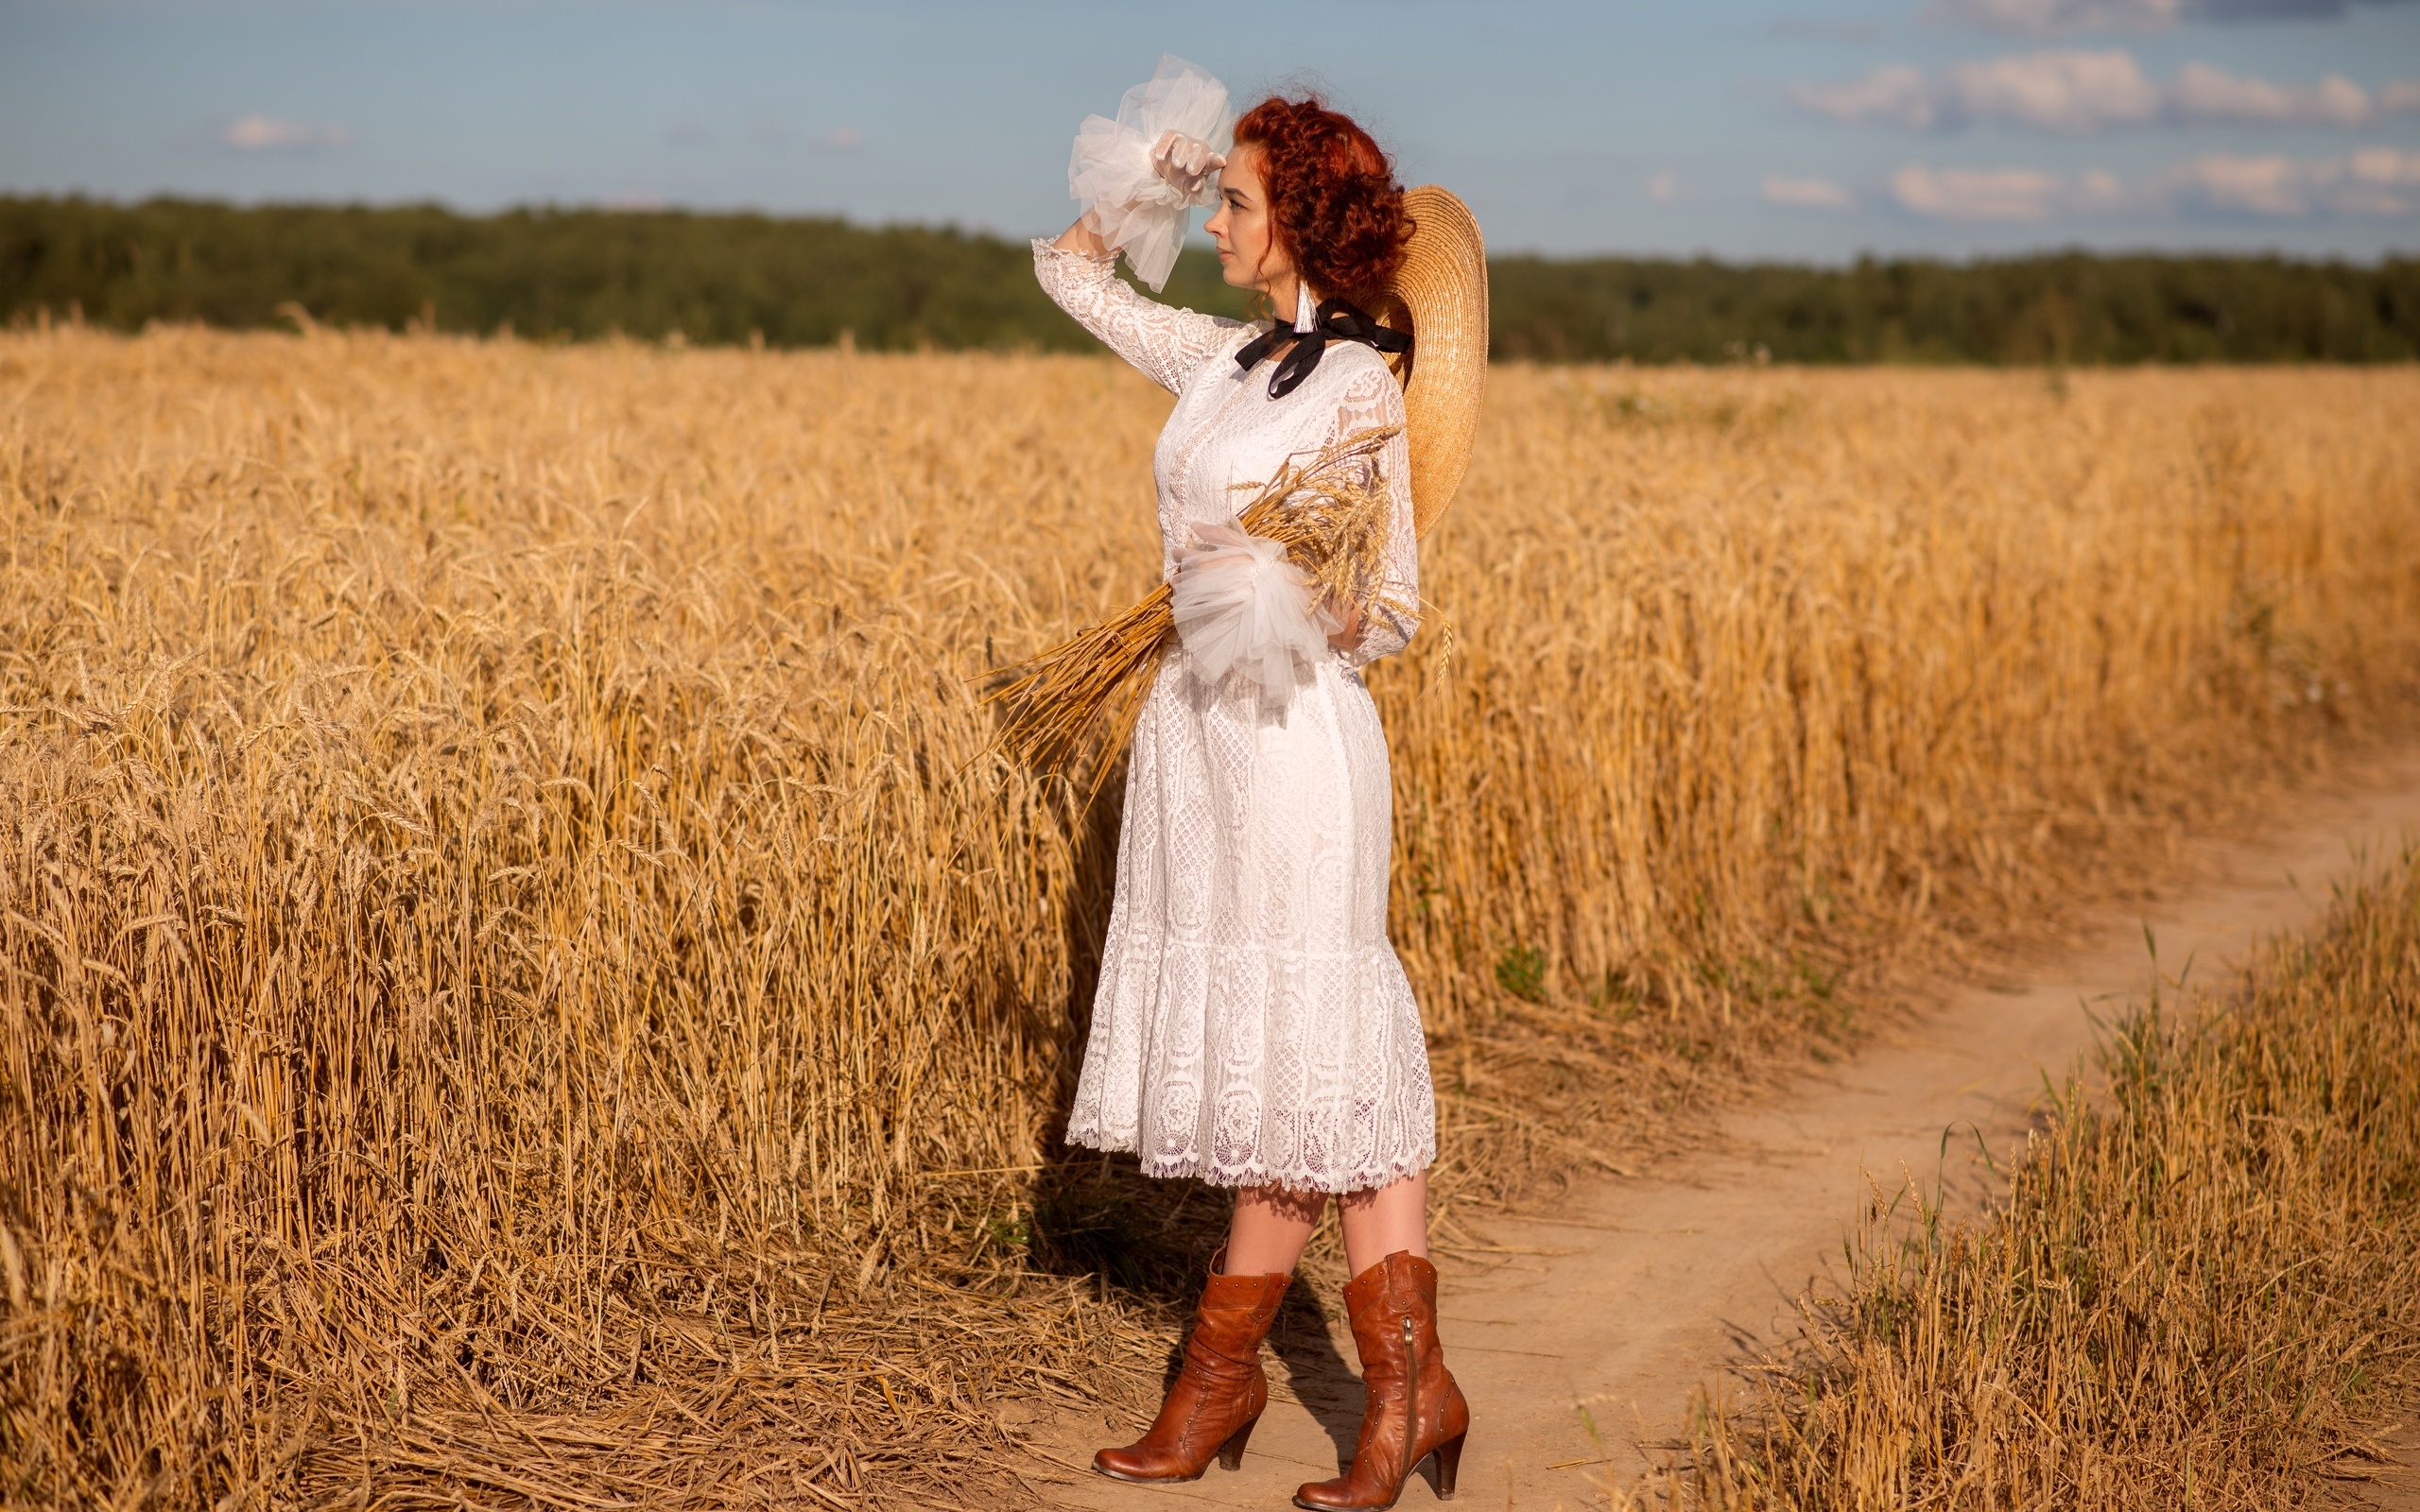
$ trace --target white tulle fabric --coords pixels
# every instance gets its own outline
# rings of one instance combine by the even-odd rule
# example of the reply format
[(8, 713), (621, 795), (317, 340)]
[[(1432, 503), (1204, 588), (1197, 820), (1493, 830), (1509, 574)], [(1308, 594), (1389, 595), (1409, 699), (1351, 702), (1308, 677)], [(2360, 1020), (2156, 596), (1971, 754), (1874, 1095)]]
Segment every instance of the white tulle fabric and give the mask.
[[(1115, 896), (1083, 1062), (1066, 1135), (1071, 1143), (1135, 1153), (1149, 1175), (1331, 1192), (1366, 1190), (1425, 1167), (1435, 1159), (1434, 1100), (1416, 1002), (1386, 931), (1392, 799), (1384, 734), (1358, 667), (1404, 646), (1415, 626), (1408, 615), (1378, 610), (1354, 652), (1322, 649), (1294, 665), (1292, 685), (1281, 700), (1248, 672), (1210, 679), (1181, 632), (1144, 704), (1132, 743)], [(1403, 421), (1401, 391), (1376, 354), (1354, 343), (1332, 344), (1318, 369), (1284, 400), (1268, 396), (1268, 366), (1244, 376), (1232, 356), (1259, 329), (1156, 303), (1114, 278), (1110, 262), (1034, 243), (1038, 278), (1052, 298), (1115, 351), (1179, 397), (1153, 454), (1165, 574), (1221, 526), (1279, 467), (1364, 427)], [(1376, 459), (1395, 500), (1385, 592), (1404, 605), (1418, 602), (1407, 453), (1400, 436)]]
[(1217, 146), (1232, 129), (1226, 87), (1206, 72), (1171, 55), (1164, 55), (1152, 79), (1125, 92), (1115, 121), (1095, 114), (1082, 121), (1073, 146), (1069, 169), (1069, 193), (1082, 204), (1112, 251), (1123, 251), (1138, 277), (1156, 292), (1164, 288), (1190, 226), (1191, 210), (1217, 202), (1215, 175), (1197, 195), (1187, 196), (1154, 173), (1150, 151), (1164, 132), (1172, 130)]
[(1191, 527), (1192, 544), (1179, 550), (1171, 584), (1173, 623), (1198, 676), (1210, 683), (1221, 683), (1231, 670), (1239, 671), (1261, 689), (1265, 700), (1281, 705), (1290, 697), (1300, 672), (1327, 653), (1328, 617), (1316, 610), (1308, 576), (1291, 562), (1280, 542), (1248, 534), (1237, 521)]

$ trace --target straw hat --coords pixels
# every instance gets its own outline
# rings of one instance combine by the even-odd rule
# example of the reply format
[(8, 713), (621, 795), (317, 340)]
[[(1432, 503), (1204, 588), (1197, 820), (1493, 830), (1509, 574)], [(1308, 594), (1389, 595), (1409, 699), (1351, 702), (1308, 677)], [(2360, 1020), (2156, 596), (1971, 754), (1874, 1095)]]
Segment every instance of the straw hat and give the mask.
[(1424, 537), (1443, 514), (1462, 480), (1472, 449), (1485, 381), (1489, 336), (1486, 263), (1480, 231), (1467, 205), (1443, 187), (1425, 185), (1408, 190), (1404, 206), (1416, 224), (1400, 272), (1371, 314), (1383, 324), (1412, 333), (1415, 342), (1408, 359), (1390, 359), (1404, 381), (1415, 530)]

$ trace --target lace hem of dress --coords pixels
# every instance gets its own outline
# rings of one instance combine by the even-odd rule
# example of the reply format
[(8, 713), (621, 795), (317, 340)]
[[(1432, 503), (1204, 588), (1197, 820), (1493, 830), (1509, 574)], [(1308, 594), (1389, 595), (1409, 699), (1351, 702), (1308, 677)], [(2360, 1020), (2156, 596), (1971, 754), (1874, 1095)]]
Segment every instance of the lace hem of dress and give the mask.
[(1214, 1186), (1241, 1189), (1272, 1187), (1339, 1195), (1376, 1190), (1426, 1169), (1434, 1163), (1434, 1149), (1345, 1173), (1338, 1178), (1313, 1177), (1299, 1171), (1279, 1169), (1253, 1162), (1226, 1166), (1187, 1158), (1155, 1158), (1142, 1156), (1137, 1140), (1069, 1128), (1066, 1143), (1103, 1152), (1137, 1155), (1140, 1174), (1154, 1178), (1191, 1178)]
[(1417, 1007), (1397, 956), (1384, 941), (1338, 949), (1263, 943), (1215, 944), (1113, 922), (1088, 1048), (1066, 1129), (1069, 1143), (1136, 1153), (1147, 1175), (1188, 1175), (1219, 1185), (1278, 1185), (1304, 1191), (1361, 1192), (1424, 1168), (1435, 1159), (1434, 1101)]

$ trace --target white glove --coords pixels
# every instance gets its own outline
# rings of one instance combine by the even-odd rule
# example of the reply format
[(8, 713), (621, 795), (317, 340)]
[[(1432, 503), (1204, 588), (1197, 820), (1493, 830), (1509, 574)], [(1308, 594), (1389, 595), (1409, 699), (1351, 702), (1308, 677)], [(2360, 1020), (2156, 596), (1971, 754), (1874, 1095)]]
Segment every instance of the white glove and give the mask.
[(1258, 685), (1265, 699), (1282, 704), (1291, 696), (1300, 663), (1313, 663), (1330, 654), (1326, 637), (1333, 620), (1313, 603), (1309, 577), (1291, 563), (1280, 542), (1248, 534), (1234, 519), (1219, 524), (1193, 524), (1190, 542), (1176, 553), (1171, 607), (1176, 629), (1201, 678), (1214, 685), (1237, 669)]
[(1079, 130), (1070, 158), (1069, 191), (1083, 206), (1083, 217), (1115, 251), (1122, 251), (1138, 276), (1155, 291), (1164, 287), (1189, 226), (1192, 208), (1211, 202), (1211, 178), (1225, 163), (1210, 145), (1231, 128), (1225, 87), (1196, 66), (1165, 55), (1152, 79), (1125, 92), (1116, 120), (1089, 116)]
[(1150, 161), (1154, 175), (1183, 197), (1189, 206), (1205, 206), (1215, 202), (1217, 196), (1211, 185), (1212, 178), (1225, 166), (1226, 159), (1203, 141), (1172, 129), (1162, 132), (1150, 150)]

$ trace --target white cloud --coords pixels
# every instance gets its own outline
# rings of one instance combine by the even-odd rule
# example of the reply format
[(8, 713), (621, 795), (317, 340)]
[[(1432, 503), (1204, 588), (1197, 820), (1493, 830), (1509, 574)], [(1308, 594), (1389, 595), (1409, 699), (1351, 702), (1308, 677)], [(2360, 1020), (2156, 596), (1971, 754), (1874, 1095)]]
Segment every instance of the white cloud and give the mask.
[[(2124, 50), (2052, 49), (1953, 66), (1936, 79), (1904, 64), (1883, 67), (1849, 84), (1795, 88), (1789, 97), (1804, 110), (1846, 124), (1890, 124), (1911, 129), (1950, 129), (1985, 123), (2078, 134), (2124, 126), (2216, 122), (2355, 127), (2367, 123), (2383, 108), (2402, 109), (2406, 84), (2389, 86), (2398, 103), (2389, 108), (2348, 78), (2331, 75), (2311, 86), (2288, 85), (2237, 75), (2210, 64), (2188, 63), (2165, 86), (2146, 77), (2132, 55)], [(2420, 109), (2420, 80), (2410, 81), (2411, 109)]]
[(2420, 152), (2409, 152), (2391, 147), (2379, 146), (2359, 150), (2350, 156), (2347, 166), (2350, 176), (2358, 180), (2420, 188)]
[(1778, 206), (1806, 209), (1833, 210), (1852, 208), (1856, 203), (1854, 195), (1841, 185), (1824, 179), (1766, 175), (1762, 180), (1762, 196), (1767, 202)]
[(2189, 214), (2280, 218), (2420, 216), (2420, 152), (2373, 146), (2341, 157), (2300, 159), (2283, 154), (2208, 154), (2171, 165), (2132, 184), (2102, 169), (2069, 175), (2039, 168), (1942, 168), (1915, 163), (1901, 167), (1891, 180), (1892, 197), (1904, 211), (1929, 218), (1962, 221), (2031, 222), (2064, 216), (2129, 213), (2152, 215)]
[(2377, 108), (2383, 113), (2420, 112), (2420, 77), (2393, 81), (2381, 87), (2377, 97)]
[(2181, 68), (2167, 93), (2169, 111), (2182, 119), (2272, 124), (2308, 124), (2356, 127), (2366, 123), (2374, 112), (2369, 93), (2350, 80), (2332, 74), (2308, 89), (2236, 76), (2210, 64), (2189, 63)]
[(2168, 194), (2212, 210), (2274, 216), (2301, 216), (2310, 213), (2311, 203), (2304, 166), (2286, 155), (2236, 156), (2213, 153), (2175, 166), (2158, 176), (2157, 186)]
[(2375, 147), (2355, 152), (2348, 161), (2343, 180), (2332, 187), (2334, 209), (2346, 214), (2393, 217), (2420, 214), (2420, 152), (2408, 152), (2390, 147)]
[(1937, 168), (1912, 163), (1899, 168), (1891, 180), (1892, 195), (1905, 210), (1931, 218), (1968, 221), (2029, 221), (2044, 219), (2064, 207), (2070, 189), (2064, 176), (2044, 170)]
[(2155, 180), (2155, 187), (2180, 205), (2216, 212), (2296, 219), (2323, 214), (2395, 218), (2420, 215), (2420, 153), (2376, 146), (2341, 158), (2303, 161), (2277, 154), (2254, 156), (2206, 155), (2167, 170)]
[(1792, 102), (1803, 109), (1839, 122), (1850, 124), (1887, 123), (1922, 130), (1940, 125), (1941, 91), (1918, 69), (1905, 64), (1878, 67), (1863, 78), (1846, 84), (1828, 86), (1797, 86), (1789, 93)]
[(2116, 175), (2105, 170), (2092, 169), (2079, 173), (2067, 194), (2067, 208), (2078, 213), (2092, 214), (2111, 213), (2137, 205), (2142, 201), (2142, 196), (2127, 188)]
[(844, 126), (817, 134), (811, 140), (815, 146), (831, 151), (854, 151), (863, 147), (866, 140), (862, 131), (856, 128)]
[(1997, 122), (2056, 131), (2089, 132), (2109, 125), (2136, 124), (2156, 118), (2161, 107), (2161, 92), (2142, 73), (2133, 57), (2122, 50), (2100, 52), (2060, 49), (1953, 66), (1945, 82), (1954, 113), (1967, 120)]
[[(2189, 21), (2227, 21), (2333, 20), (2342, 17), (2362, 0), (1937, 0), (1924, 10), (1927, 15), (1996, 31), (2037, 36), (2083, 31), (2162, 31)], [(2392, 4), (2396, 0), (2368, 0), (2374, 4)]]
[(215, 137), (219, 146), (233, 150), (251, 152), (297, 152), (347, 146), (352, 140), (349, 130), (335, 123), (320, 126), (258, 113), (243, 115), (227, 124)]
[(1646, 182), (1646, 192), (1652, 202), (1667, 205), (1676, 203), (1682, 198), (1682, 187), (1678, 175), (1667, 169), (1651, 175)]

